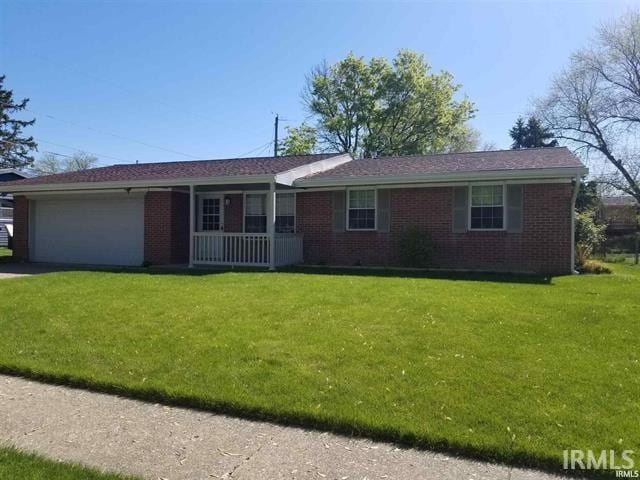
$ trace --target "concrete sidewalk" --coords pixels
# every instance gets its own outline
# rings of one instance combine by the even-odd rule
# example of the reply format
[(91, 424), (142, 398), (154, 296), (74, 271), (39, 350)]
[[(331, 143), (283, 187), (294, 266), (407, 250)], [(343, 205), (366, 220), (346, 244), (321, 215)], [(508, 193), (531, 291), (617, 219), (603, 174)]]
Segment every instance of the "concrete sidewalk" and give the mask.
[(542, 473), (456, 458), (442, 454), (399, 448), (392, 445), (296, 428), (246, 420), (186, 409), (158, 405), (70, 388), (43, 384), (15, 377), (0, 375), (0, 443), (6, 443), (55, 459), (78, 462), (105, 470), (138, 475), (151, 479), (190, 480), (219, 478), (250, 479), (404, 479), (443, 480), (455, 479), (474, 480), (548, 480), (562, 478)]

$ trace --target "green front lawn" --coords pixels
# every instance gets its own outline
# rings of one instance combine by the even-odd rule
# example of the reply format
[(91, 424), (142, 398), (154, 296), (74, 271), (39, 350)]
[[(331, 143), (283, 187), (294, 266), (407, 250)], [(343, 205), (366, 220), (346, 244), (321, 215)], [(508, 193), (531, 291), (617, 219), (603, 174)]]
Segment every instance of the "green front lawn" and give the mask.
[(134, 480), (133, 477), (127, 477), (111, 474), (102, 473), (96, 470), (83, 467), (75, 464), (63, 463), (45, 459), (35, 455), (21, 452), (12, 448), (4, 448), (0, 447), (0, 479), (40, 480)]
[(0, 258), (4, 257), (8, 257), (12, 256), (12, 250), (6, 247), (0, 247)]
[(551, 279), (486, 276), (426, 277), (345, 274), (228, 272), (202, 275), (85, 272), (64, 272), (0, 281), (0, 369), (139, 397), (345, 432), (352, 432), (489, 459), (558, 468), (565, 448), (640, 450), (640, 321), (640, 267), (613, 265), (616, 275), (559, 277)]

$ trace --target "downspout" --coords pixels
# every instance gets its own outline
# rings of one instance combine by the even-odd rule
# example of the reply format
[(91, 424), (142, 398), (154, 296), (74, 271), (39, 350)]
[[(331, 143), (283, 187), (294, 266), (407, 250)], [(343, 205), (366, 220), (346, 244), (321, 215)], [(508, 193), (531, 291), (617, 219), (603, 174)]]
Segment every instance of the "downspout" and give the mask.
[(581, 178), (579, 174), (575, 178), (574, 188), (573, 190), (571, 206), (571, 262), (570, 271), (574, 273), (578, 273), (575, 270), (575, 206), (581, 183)]

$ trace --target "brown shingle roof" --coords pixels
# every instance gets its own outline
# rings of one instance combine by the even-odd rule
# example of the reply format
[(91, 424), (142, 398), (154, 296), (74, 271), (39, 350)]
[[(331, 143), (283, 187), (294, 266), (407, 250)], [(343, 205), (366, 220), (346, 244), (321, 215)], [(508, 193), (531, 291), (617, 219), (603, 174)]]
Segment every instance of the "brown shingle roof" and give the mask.
[(518, 170), (558, 168), (579, 168), (584, 167), (576, 156), (565, 147), (537, 148), (528, 149), (425, 155), (417, 155), (355, 160), (338, 166), (329, 170), (305, 177), (305, 179), (346, 179), (351, 178), (442, 174), (464, 172)]
[(327, 154), (305, 155), (274, 157), (263, 157), (232, 159), (191, 161), (113, 165), (86, 170), (36, 177), (6, 183), (2, 186), (42, 185), (59, 184), (159, 180), (254, 175), (273, 175), (314, 162), (335, 156), (340, 154)]
[[(386, 157), (350, 161), (324, 171), (296, 180), (297, 185), (320, 185), (324, 182), (339, 181), (347, 185), (350, 180), (386, 177), (395, 177), (408, 180), (445, 174), (510, 171), (561, 168), (584, 168), (576, 156), (565, 147), (426, 155)], [(19, 186), (24, 191), (24, 187), (35, 186), (43, 188), (55, 185), (122, 182), (134, 182), (138, 185), (147, 181), (166, 181), (237, 176), (270, 176), (339, 155), (333, 153), (312, 155), (193, 161), (116, 165), (75, 172), (30, 178), (3, 183), (3, 187)]]

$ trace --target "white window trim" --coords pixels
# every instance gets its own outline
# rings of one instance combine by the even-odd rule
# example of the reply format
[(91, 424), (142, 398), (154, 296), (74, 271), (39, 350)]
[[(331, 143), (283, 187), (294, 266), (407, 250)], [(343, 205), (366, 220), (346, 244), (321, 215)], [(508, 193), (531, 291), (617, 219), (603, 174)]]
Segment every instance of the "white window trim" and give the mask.
[[(504, 182), (478, 182), (469, 184), (468, 193), (468, 231), (472, 231), (476, 232), (481, 231), (498, 232), (507, 230), (507, 196), (506, 198), (507, 190), (507, 184)], [(503, 200), (502, 204), (503, 212), (503, 224), (502, 228), (472, 228), (472, 221), (471, 214), (473, 205), (472, 204), (472, 199), (473, 187), (480, 187), (483, 186), (502, 186), (502, 196)]]
[[(346, 210), (345, 221), (346, 225), (345, 226), (346, 231), (353, 231), (357, 232), (370, 231), (377, 231), (378, 196), (378, 187), (365, 186), (367, 187), (352, 187), (346, 189), (346, 200), (345, 204)], [(374, 228), (368, 229), (356, 228), (354, 229), (349, 227), (350, 194), (351, 191), (355, 191), (358, 190), (374, 190)]]
[[(246, 233), (245, 229), (246, 207), (246, 196), (249, 195), (261, 194), (267, 196), (270, 192), (267, 190), (257, 190), (253, 191), (243, 191), (243, 201), (242, 224), (242, 232)], [(297, 197), (296, 192), (292, 191), (276, 191), (276, 196), (280, 194), (285, 194), (292, 193), (294, 196), (294, 230), (293, 234), (297, 233)], [(277, 208), (277, 199), (276, 204), (273, 208)], [(268, 208), (266, 216), (268, 216)], [(277, 215), (277, 209), (276, 211), (276, 217)], [(268, 224), (267, 226), (267, 231), (268, 231)], [(265, 199), (266, 201), (269, 199)], [(263, 232), (266, 234), (267, 232)]]
[(197, 210), (198, 214), (196, 232), (203, 232), (202, 228), (203, 224), (203, 206), (202, 204), (204, 199), (218, 198), (220, 203), (219, 207), (220, 209), (220, 228), (217, 230), (210, 230), (213, 232), (224, 232), (224, 194), (215, 192), (217, 193), (200, 193), (196, 194), (197, 200)]
[[(262, 190), (258, 190), (254, 191), (243, 191), (243, 203), (242, 226), (242, 232), (246, 234), (246, 207), (247, 203), (246, 199), (247, 195), (255, 195), (260, 194), (265, 196), (265, 201), (266, 202), (268, 200), (267, 196), (269, 192)], [(265, 214), (268, 222), (268, 210), (265, 202), (265, 206), (266, 210)], [(268, 231), (268, 226), (266, 226), (266, 231), (259, 234), (266, 234)]]
[[(283, 191), (281, 192), (276, 192), (276, 196), (280, 194), (293, 194), (293, 207), (294, 205), (293, 214), (294, 218), (293, 231), (292, 233), (283, 233), (285, 234), (284, 235), (289, 234), (296, 234), (297, 232), (297, 193), (295, 192)], [(277, 199), (276, 197), (276, 218), (277, 220)], [(284, 234), (276, 232), (276, 234), (280, 235)]]

